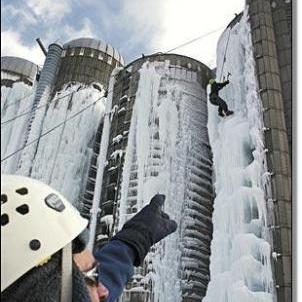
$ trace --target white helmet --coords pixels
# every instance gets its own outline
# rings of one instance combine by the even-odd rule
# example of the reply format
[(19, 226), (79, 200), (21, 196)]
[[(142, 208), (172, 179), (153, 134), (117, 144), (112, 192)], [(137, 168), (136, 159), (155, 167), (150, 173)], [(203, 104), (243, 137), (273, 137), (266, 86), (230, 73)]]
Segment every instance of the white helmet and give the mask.
[(50, 187), (36, 180), (22, 176), (10, 175), (2, 175), (1, 188), (1, 292), (32, 268), (40, 264), (69, 243), (82, 232), (87, 225), (88, 221), (80, 216), (79, 212), (59, 193)]

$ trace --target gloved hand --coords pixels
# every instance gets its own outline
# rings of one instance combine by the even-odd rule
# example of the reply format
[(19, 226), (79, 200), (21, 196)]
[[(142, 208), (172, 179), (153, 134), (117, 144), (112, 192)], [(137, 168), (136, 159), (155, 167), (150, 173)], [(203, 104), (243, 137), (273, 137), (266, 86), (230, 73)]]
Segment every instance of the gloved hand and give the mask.
[(130, 220), (125, 223), (121, 231), (118, 232), (111, 240), (120, 240), (131, 246), (137, 253), (134, 263), (135, 266), (139, 266), (143, 261), (152, 246), (159, 241), (175, 231), (177, 228), (177, 223), (173, 220), (171, 220), (167, 214), (163, 212), (161, 208), (164, 205), (165, 195), (157, 194), (152, 198), (150, 203), (146, 206)]

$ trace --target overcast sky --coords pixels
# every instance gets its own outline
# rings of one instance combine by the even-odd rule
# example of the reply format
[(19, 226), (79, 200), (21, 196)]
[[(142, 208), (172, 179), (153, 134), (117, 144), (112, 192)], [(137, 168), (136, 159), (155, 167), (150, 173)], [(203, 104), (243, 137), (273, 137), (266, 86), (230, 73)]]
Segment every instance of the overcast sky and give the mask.
[(44, 59), (43, 54), (35, 42), (36, 37), (40, 37), (45, 45), (57, 41), (63, 43), (79, 37), (91, 37), (105, 41), (119, 50), (127, 64), (143, 54), (149, 54), (159, 51), (165, 52), (185, 42), (218, 29), (219, 31), (185, 47), (178, 49), (175, 53), (190, 56), (203, 62), (211, 67), (215, 67), (215, 56), (217, 40), (223, 30), (236, 14), (244, 9), (244, 0), (97, 0), (2, 0), (1, 56), (9, 55), (22, 57), (41, 65)]

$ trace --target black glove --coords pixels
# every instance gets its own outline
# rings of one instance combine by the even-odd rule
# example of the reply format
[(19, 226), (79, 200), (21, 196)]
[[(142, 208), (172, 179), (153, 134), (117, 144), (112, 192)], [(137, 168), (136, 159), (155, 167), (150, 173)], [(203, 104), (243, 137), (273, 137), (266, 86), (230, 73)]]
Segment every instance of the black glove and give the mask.
[(111, 240), (120, 240), (128, 244), (137, 252), (134, 263), (135, 267), (141, 265), (151, 246), (175, 231), (177, 228), (177, 223), (173, 220), (171, 220), (167, 214), (163, 212), (161, 208), (164, 205), (165, 195), (157, 194), (152, 198), (150, 203), (146, 206), (130, 220), (125, 223), (121, 231), (118, 232)]
[(227, 80), (225, 81), (225, 85), (228, 85), (230, 82), (231, 81)]

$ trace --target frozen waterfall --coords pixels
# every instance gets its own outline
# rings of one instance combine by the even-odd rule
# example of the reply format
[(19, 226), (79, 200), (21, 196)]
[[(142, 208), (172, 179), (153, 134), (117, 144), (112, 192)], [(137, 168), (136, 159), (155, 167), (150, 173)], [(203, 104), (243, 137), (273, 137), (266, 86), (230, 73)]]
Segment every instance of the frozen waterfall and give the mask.
[[(1, 172), (29, 176), (47, 183), (67, 197), (74, 205), (78, 205), (80, 194), (84, 189), (91, 157), (93, 144), (98, 125), (103, 118), (105, 101), (103, 88), (96, 89), (92, 86), (85, 86), (80, 84), (67, 85), (52, 97), (48, 95), (43, 96), (35, 111), (35, 117), (30, 125), (27, 142), (24, 149), (1, 163)], [(1, 154), (2, 158), (21, 148), (33, 104), (34, 94), (27, 90), (32, 88), (22, 83), (15, 83), (12, 88), (3, 87), (1, 91), (3, 108), (1, 113), (4, 121), (9, 120), (7, 124), (1, 125)], [(12, 117), (16, 120), (9, 121)], [(39, 139), (35, 144), (30, 144)], [(31, 95), (26, 98), (27, 93)], [(45, 135), (40, 138), (40, 134)]]
[(227, 102), (234, 115), (221, 119), (217, 113), (217, 107), (208, 104), (209, 114), (208, 127), (210, 140), (214, 158), (215, 187), (216, 197), (214, 202), (213, 223), (214, 229), (211, 247), (210, 269), (211, 277), (206, 296), (202, 302), (268, 302), (273, 301), (273, 283), (271, 265), (271, 248), (269, 241), (267, 227), (267, 214), (265, 190), (264, 186), (268, 175), (266, 168), (264, 139), (263, 138), (262, 104), (259, 98), (251, 38), (251, 32), (246, 10), (241, 20), (232, 27), (228, 27), (220, 39), (217, 50), (218, 56), (217, 81), (222, 81), (222, 77), (231, 72), (230, 84), (223, 89), (220, 94)]
[[(27, 126), (28, 116), (32, 109), (34, 98), (34, 94), (36, 86), (30, 86), (22, 82), (16, 82), (10, 87), (2, 86), (1, 89), (1, 159), (2, 159), (11, 154), (22, 146)], [(14, 173), (17, 168), (17, 164), (21, 154), (19, 153), (14, 156), (9, 158), (1, 163), (1, 173)], [(14, 76), (1, 72), (1, 77), (6, 78), (10, 77), (14, 81)]]

